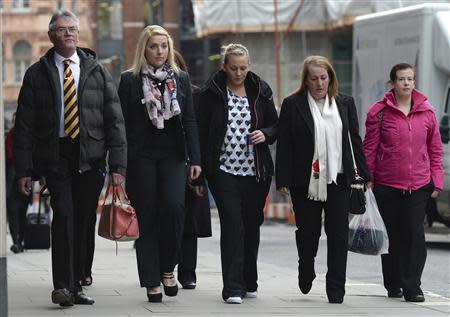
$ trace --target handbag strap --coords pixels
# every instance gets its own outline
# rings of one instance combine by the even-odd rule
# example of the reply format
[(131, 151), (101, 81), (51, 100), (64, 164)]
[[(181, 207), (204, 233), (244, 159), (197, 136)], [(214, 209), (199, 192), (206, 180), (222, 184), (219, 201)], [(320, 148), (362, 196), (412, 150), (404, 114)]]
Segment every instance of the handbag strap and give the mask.
[(352, 158), (354, 171), (355, 173), (355, 178), (359, 177), (358, 169), (356, 163), (353, 148), (351, 139), (350, 132), (348, 132), (348, 138), (351, 151)]

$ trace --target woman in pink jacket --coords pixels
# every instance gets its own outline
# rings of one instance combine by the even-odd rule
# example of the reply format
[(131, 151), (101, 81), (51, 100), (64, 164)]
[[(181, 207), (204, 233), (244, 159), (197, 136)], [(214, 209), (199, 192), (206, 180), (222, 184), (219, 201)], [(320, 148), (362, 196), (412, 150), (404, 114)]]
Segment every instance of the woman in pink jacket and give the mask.
[(382, 255), (382, 264), (384, 284), (389, 297), (404, 297), (406, 301), (415, 302), (425, 301), (421, 287), (421, 277), (426, 259), (426, 248), (423, 223), (427, 201), (430, 196), (436, 197), (443, 187), (444, 173), (442, 165), (442, 144), (434, 109), (425, 96), (415, 88), (415, 76), (413, 67), (405, 63), (394, 65), (390, 73), (390, 79), (393, 89), (387, 92), (384, 98), (370, 107), (367, 115), (365, 136), (363, 147), (369, 168), (374, 180), (374, 191), (380, 212), (386, 226), (389, 238), (389, 254)]

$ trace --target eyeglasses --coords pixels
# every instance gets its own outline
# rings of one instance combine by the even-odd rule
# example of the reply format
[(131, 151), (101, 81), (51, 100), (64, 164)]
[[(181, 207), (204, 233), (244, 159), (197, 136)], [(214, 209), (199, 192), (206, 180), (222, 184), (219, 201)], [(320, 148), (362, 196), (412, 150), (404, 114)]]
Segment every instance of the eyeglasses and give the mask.
[(67, 33), (70, 34), (74, 34), (78, 32), (78, 28), (74, 26), (72, 27), (59, 27), (54, 30), (55, 32), (59, 34), (63, 34)]

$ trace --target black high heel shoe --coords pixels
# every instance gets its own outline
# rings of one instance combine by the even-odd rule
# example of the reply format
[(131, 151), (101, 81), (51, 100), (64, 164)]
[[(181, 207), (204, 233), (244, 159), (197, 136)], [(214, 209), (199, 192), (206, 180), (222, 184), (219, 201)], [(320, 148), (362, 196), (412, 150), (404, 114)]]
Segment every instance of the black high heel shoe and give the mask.
[(167, 273), (163, 273), (162, 277), (162, 281), (165, 295), (170, 296), (172, 297), (177, 295), (178, 291), (178, 286), (175, 278), (173, 272), (169, 272)]
[(162, 293), (159, 285), (155, 287), (147, 287), (147, 297), (149, 302), (153, 302), (157, 303), (158, 302), (162, 302)]

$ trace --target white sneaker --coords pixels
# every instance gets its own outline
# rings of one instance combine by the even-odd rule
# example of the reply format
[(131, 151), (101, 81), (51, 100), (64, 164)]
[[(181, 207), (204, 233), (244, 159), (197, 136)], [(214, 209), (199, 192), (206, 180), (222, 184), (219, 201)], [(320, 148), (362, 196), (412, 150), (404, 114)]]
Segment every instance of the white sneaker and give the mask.
[(257, 298), (257, 291), (252, 291), (254, 292), (246, 292), (246, 298)]
[(226, 300), (227, 303), (232, 304), (241, 304), (243, 301), (241, 297), (237, 296), (231, 296), (233, 297), (228, 297)]

